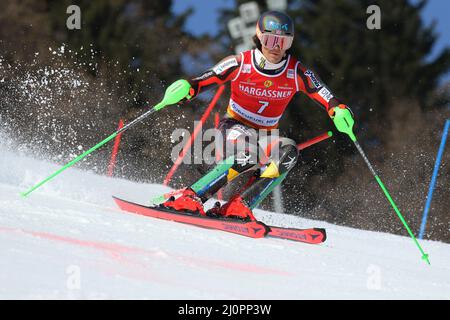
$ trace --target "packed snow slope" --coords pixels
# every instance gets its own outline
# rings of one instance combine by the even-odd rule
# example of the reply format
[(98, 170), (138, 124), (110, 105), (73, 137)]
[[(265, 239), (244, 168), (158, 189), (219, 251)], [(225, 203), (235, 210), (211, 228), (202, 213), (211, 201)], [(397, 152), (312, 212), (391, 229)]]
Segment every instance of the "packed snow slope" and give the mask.
[[(319, 299), (450, 299), (450, 244), (422, 240), (422, 245), (430, 255), (431, 267), (421, 261), (419, 252), (409, 238), (336, 226), (324, 222), (307, 220), (293, 216), (256, 210), (256, 217), (269, 224), (302, 228), (311, 227), (326, 227), (329, 237), (324, 245), (310, 245), (272, 238), (254, 239), (228, 233), (125, 213), (116, 208), (111, 196), (115, 195), (133, 201), (147, 204), (150, 198), (169, 189), (158, 185), (133, 183), (129, 181), (110, 178), (71, 168), (33, 193), (26, 199), (18, 194), (55, 171), (57, 166), (3, 149), (0, 155), (0, 299), (36, 299), (45, 298), (68, 299)], [(385, 213), (393, 215), (392, 223), (400, 223), (393, 213)]]

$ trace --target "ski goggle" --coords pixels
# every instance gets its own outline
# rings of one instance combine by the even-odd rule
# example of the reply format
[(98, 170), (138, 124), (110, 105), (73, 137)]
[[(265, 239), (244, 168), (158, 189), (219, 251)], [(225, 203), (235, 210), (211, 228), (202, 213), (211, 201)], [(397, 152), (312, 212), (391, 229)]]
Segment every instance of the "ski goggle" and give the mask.
[(293, 37), (291, 36), (287, 36), (277, 35), (269, 33), (260, 33), (259, 36), (260, 41), (263, 46), (270, 50), (274, 49), (277, 45), (282, 50), (286, 50), (290, 48), (292, 45), (293, 41)]

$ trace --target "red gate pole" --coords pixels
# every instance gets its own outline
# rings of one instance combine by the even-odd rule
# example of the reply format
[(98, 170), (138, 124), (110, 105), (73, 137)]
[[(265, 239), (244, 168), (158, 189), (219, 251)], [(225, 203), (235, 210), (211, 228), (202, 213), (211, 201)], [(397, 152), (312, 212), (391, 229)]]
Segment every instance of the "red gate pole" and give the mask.
[(302, 150), (317, 143), (327, 139), (331, 137), (332, 136), (332, 132), (330, 131), (327, 132), (322, 134), (318, 136), (303, 143), (296, 144), (298, 145), (297, 146), (298, 150)]
[[(215, 129), (218, 129), (219, 125), (220, 117), (218, 112), (215, 113), (214, 125)], [(218, 200), (223, 200), (223, 191), (224, 190), (220, 189), (217, 194), (217, 196)], [(219, 161), (220, 159), (220, 150), (215, 149), (216, 155), (216, 161)]]
[[(110, 177), (112, 176), (115, 165), (117, 153), (118, 153), (122, 133), (121, 133), (117, 135), (115, 139), (111, 157), (110, 163), (108, 167), (107, 175)], [(124, 127), (124, 123), (122, 119), (120, 119), (119, 122), (118, 130), (119, 130)]]
[(163, 184), (167, 186), (172, 178), (173, 174), (175, 173), (179, 166), (182, 162), (186, 155), (188, 150), (190, 149), (194, 141), (205, 121), (206, 121), (221, 95), (222, 95), (225, 86), (220, 86), (214, 96), (212, 100), (200, 119), (200, 123), (195, 127), (192, 135), (189, 140), (183, 148), (177, 159), (167, 175), (164, 180)]

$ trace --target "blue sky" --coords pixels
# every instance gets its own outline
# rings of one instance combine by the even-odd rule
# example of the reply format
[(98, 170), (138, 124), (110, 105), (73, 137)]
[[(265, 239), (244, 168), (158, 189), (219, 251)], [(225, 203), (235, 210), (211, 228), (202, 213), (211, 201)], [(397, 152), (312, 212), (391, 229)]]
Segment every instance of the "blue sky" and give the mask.
[(201, 35), (206, 33), (214, 35), (218, 32), (218, 20), (219, 16), (218, 9), (222, 8), (233, 7), (235, 0), (174, 0), (172, 9), (176, 13), (181, 13), (191, 6), (194, 10), (194, 12), (187, 21), (186, 29), (193, 33), (195, 35)]
[(449, 17), (450, 11), (450, 0), (430, 0), (424, 10), (423, 15), (424, 22), (428, 24), (434, 20), (437, 22), (436, 31), (440, 35), (439, 40), (437, 44), (434, 49), (435, 54), (440, 51), (446, 46), (450, 46), (450, 21)]
[[(191, 7), (195, 10), (187, 22), (186, 29), (196, 35), (207, 34), (215, 35), (218, 30), (218, 9), (226, 7), (230, 7), (234, 6), (234, 0), (173, 0), (173, 10), (175, 13), (179, 13)], [(450, 21), (449, 17), (450, 11), (450, 0), (429, 0), (429, 2), (425, 8), (423, 14), (424, 23), (428, 24), (435, 20), (437, 23), (436, 30), (440, 36), (436, 46), (431, 57), (435, 56), (439, 52), (446, 46), (450, 46)], [(450, 78), (450, 75), (446, 78)]]

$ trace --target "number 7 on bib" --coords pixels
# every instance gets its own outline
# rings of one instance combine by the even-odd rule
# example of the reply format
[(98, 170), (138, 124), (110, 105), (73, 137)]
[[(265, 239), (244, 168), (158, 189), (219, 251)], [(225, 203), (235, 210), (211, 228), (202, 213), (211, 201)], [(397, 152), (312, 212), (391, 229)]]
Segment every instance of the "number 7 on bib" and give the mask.
[(258, 101), (261, 105), (262, 103), (262, 105), (258, 111), (256, 112), (259, 114), (261, 114), (266, 108), (267, 107), (269, 106), (269, 102), (265, 101)]

